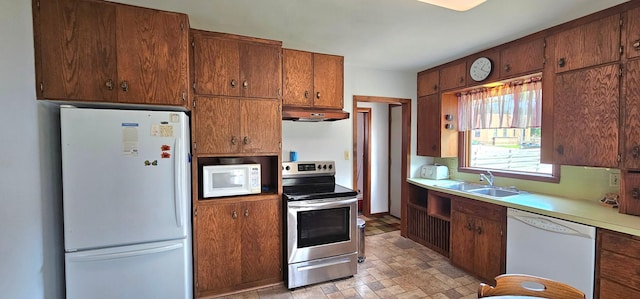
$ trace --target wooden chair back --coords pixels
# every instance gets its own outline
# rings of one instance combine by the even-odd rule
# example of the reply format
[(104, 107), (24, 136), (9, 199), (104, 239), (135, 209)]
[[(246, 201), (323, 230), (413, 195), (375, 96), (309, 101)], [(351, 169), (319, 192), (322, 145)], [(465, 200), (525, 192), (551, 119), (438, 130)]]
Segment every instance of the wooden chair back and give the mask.
[(530, 296), (554, 299), (585, 299), (585, 294), (581, 291), (569, 285), (553, 280), (535, 276), (520, 274), (503, 274), (495, 278), (496, 282), (496, 287), (481, 283), (478, 292), (478, 298), (502, 295)]

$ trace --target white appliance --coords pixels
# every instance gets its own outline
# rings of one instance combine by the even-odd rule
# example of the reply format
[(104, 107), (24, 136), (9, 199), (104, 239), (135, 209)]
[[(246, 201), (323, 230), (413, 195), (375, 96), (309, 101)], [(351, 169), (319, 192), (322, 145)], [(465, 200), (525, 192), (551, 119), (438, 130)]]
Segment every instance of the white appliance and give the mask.
[(253, 194), (261, 192), (261, 168), (260, 164), (235, 164), (231, 165), (213, 165), (203, 166), (203, 197), (207, 198), (214, 197)]
[(445, 179), (449, 178), (449, 171), (447, 166), (441, 165), (424, 165), (423, 167), (422, 165), (420, 176), (427, 179), (438, 180)]
[(585, 225), (536, 214), (515, 209), (509, 208), (507, 212), (507, 244), (506, 273), (518, 273), (539, 276), (563, 282), (583, 291), (588, 299), (593, 299), (595, 254), (595, 228)]
[(66, 298), (192, 298), (192, 260), (189, 131), (189, 117), (182, 112), (85, 109), (61, 106), (61, 129), (66, 292)]

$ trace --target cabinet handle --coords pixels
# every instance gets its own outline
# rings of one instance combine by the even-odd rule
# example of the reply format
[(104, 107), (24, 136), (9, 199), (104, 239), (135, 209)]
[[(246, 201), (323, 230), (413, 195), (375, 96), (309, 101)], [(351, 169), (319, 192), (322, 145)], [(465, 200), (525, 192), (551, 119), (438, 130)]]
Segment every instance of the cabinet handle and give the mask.
[(438, 90), (438, 85), (437, 84), (433, 86), (433, 90), (436, 91)]
[(238, 215), (236, 211), (233, 211), (232, 213), (232, 217), (233, 219), (237, 219)]
[(482, 227), (477, 227), (476, 230), (479, 235), (482, 234)]
[(309, 98), (309, 91), (305, 91), (304, 94), (304, 98)]
[(114, 85), (113, 84), (113, 80), (109, 79), (105, 82), (105, 86), (106, 86), (108, 90), (113, 90)]
[(248, 82), (246, 81), (247, 80), (243, 81), (243, 85), (242, 83), (243, 87), (244, 88), (246, 89), (248, 86)]
[(433, 151), (437, 150), (437, 146), (434, 144), (434, 146), (433, 144), (431, 148)]
[(558, 147), (557, 145), (556, 151), (558, 154), (563, 155), (564, 153), (564, 149), (563, 145), (559, 145)]
[(236, 145), (237, 139), (235, 136), (232, 136), (231, 140), (231, 144), (234, 145)]
[(243, 138), (243, 142), (245, 145), (250, 143), (250, 138), (249, 140), (248, 136), (246, 136)]
[(230, 83), (231, 87), (234, 88), (235, 88), (237, 83), (235, 79), (232, 79)]
[(317, 92), (316, 97), (318, 99), (322, 98), (321, 97), (320, 92)]
[(465, 83), (464, 82), (464, 77), (460, 77), (459, 82), (461, 84)]
[(632, 150), (632, 157), (637, 159), (640, 155), (640, 146), (634, 146)]
[(473, 227), (469, 221), (466, 226), (466, 229), (471, 231), (472, 229), (473, 231)]
[(635, 199), (636, 199), (640, 198), (640, 189), (638, 188), (633, 188), (631, 192), (631, 197)]
[(247, 209), (245, 209), (244, 216), (247, 217), (249, 216), (249, 210)]
[(122, 81), (120, 86), (122, 90), (122, 91), (127, 92), (128, 90), (128, 81), (124, 80), (126, 81)]
[(566, 59), (564, 58), (560, 58), (558, 62), (559, 67), (564, 67), (566, 64)]
[(633, 44), (633, 46), (636, 50), (640, 50), (640, 39), (636, 40)]
[(511, 66), (510, 68), (510, 64), (506, 64), (504, 68), (505, 72), (510, 72)]

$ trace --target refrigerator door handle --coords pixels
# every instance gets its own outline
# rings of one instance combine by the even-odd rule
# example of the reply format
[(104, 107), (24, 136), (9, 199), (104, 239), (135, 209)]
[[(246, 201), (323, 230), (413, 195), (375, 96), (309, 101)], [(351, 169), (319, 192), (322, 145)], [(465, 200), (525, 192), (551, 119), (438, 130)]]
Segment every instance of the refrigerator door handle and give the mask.
[(174, 194), (175, 212), (176, 224), (178, 228), (182, 228), (182, 208), (181, 204), (182, 190), (182, 162), (182, 158), (181, 148), (182, 144), (180, 141), (180, 137), (177, 137), (174, 141), (174, 150), (175, 148), (174, 157)]
[(142, 255), (146, 255), (164, 252), (175, 250), (183, 247), (183, 243), (178, 243), (169, 245), (139, 250), (135, 250), (113, 253), (97, 254), (76, 255), (69, 257), (70, 260), (78, 262), (85, 262), (106, 260), (110, 260), (120, 258), (125, 258)]

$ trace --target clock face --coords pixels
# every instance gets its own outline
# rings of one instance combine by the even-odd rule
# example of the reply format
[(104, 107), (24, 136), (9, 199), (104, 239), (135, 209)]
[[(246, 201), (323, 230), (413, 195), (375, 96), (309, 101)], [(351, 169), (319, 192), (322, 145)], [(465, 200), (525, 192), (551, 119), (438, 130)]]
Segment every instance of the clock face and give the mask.
[(470, 68), (470, 74), (471, 78), (475, 81), (482, 81), (486, 79), (491, 73), (492, 69), (492, 64), (491, 60), (486, 57), (480, 57), (473, 62)]

